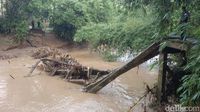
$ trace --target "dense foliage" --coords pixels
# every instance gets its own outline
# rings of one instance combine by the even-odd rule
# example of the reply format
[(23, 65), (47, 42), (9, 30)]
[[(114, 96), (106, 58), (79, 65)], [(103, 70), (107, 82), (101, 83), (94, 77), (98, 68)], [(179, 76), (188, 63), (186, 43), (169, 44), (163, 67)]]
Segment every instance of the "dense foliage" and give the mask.
[[(185, 68), (186, 70), (190, 70), (192, 73), (187, 75), (184, 77), (183, 78), (183, 83), (181, 87), (179, 88), (181, 103), (185, 105), (199, 105), (200, 101), (200, 64), (199, 55), (200, 48), (199, 44), (198, 44), (194, 46), (187, 55), (189, 57), (187, 66)], [(189, 35), (191, 37), (196, 38), (197, 41), (199, 41), (200, 37), (200, 29), (199, 25), (200, 23), (199, 19), (200, 15), (199, 16), (200, 6), (199, 8), (200, 2), (197, 0), (190, 1), (184, 0), (176, 3), (175, 6), (180, 6), (181, 3), (187, 7), (191, 14), (190, 22), (187, 24), (186, 24), (184, 28), (187, 30), (187, 35)], [(175, 9), (171, 11), (172, 13), (170, 17), (173, 24), (175, 22), (179, 19), (175, 19), (178, 17), (176, 17), (179, 10), (177, 9), (176, 11)], [(177, 32), (179, 32), (179, 29), (180, 25), (176, 25), (172, 24), (171, 26), (172, 31)], [(172, 6), (174, 5), (173, 3)]]
[(30, 0), (8, 0), (10, 1), (5, 1), (3, 5), (4, 5), (6, 12), (5, 10), (4, 15), (0, 15), (2, 16), (0, 19), (0, 32), (3, 33), (12, 33), (16, 34), (16, 40), (17, 42), (21, 42), (23, 41), (25, 37), (28, 32), (28, 27), (27, 20), (28, 16), (26, 12), (27, 5), (29, 4)]
[[(90, 44), (94, 48), (98, 48), (98, 46), (104, 45), (108, 46), (109, 50), (105, 51), (106, 57), (116, 57), (109, 54), (111, 48), (115, 48), (118, 52), (122, 53), (127, 50), (136, 52), (145, 48), (152, 43), (167, 35), (172, 34), (180, 35), (182, 27), (188, 30), (186, 34), (199, 40), (200, 30), (200, 4), (199, 0), (7, 0), (4, 4), (1, 0), (1, 6), (0, 10), (4, 12), (0, 19), (0, 33), (12, 33), (16, 34), (16, 39), (19, 41), (23, 41), (28, 33), (28, 23), (35, 18), (41, 20), (45, 19), (50, 21), (50, 24), (56, 34), (61, 38), (69, 41), (86, 42)], [(181, 93), (180, 98), (182, 103), (188, 105), (200, 104), (200, 59), (199, 55), (200, 45), (195, 45), (188, 54), (188, 64), (185, 69), (189, 69), (193, 72), (183, 78), (183, 84), (180, 88)], [(183, 27), (179, 24), (182, 6), (186, 6), (191, 14), (190, 22), (184, 25)], [(2, 5), (5, 9), (5, 13), (3, 10)]]
[(109, 4), (112, 3), (104, 0), (89, 0), (91, 1), (85, 0), (58, 0), (60, 1), (56, 0), (53, 3), (53, 8), (52, 12), (50, 16), (51, 24), (53, 26), (54, 30), (61, 38), (66, 39), (72, 41), (75, 34), (77, 30), (81, 29), (81, 27), (86, 25), (88, 23), (92, 22), (96, 23), (105, 22), (107, 21), (110, 13), (109, 12)]

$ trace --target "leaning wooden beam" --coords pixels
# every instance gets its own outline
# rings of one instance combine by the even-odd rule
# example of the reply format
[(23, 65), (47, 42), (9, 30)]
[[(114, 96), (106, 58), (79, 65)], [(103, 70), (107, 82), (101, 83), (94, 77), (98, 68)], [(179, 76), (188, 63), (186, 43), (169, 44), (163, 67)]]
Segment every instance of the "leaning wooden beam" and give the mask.
[(58, 69), (59, 68), (54, 68), (52, 72), (48, 75), (53, 76), (54, 76)]
[(96, 93), (97, 92), (104, 87), (109, 83), (115, 79), (119, 76), (133, 68), (141, 64), (150, 59), (159, 54), (159, 52), (160, 42), (159, 42), (152, 44), (152, 45), (141, 53), (135, 58), (121, 67), (115, 70), (110, 73), (105, 77), (98, 81), (94, 83), (92, 83), (84, 88), (84, 91), (92, 93)]
[(37, 61), (36, 63), (32, 68), (28, 75), (24, 77), (30, 77), (33, 72), (37, 67), (38, 65), (41, 61), (41, 60)]

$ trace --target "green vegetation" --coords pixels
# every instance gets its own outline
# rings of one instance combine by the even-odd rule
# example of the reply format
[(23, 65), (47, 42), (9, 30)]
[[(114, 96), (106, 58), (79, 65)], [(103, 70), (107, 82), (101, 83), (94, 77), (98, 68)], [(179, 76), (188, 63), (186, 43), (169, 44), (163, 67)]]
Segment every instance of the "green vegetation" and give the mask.
[[(1, 7), (3, 7), (4, 5), (6, 12), (5, 10), (4, 15), (0, 15), (2, 16), (0, 19), (0, 32), (3, 33), (12, 33), (16, 35), (16, 39), (14, 39), (18, 42), (22, 42), (23, 41), (25, 37), (28, 32), (28, 27), (27, 20), (28, 16), (26, 12), (27, 5), (29, 4), (30, 0), (11, 0), (3, 2), (5, 0), (1, 0)], [(2, 10), (1, 12), (3, 12)]]
[[(0, 9), (2, 14), (0, 20), (0, 33), (15, 33), (17, 42), (22, 42), (26, 37), (31, 18), (45, 19), (50, 21), (50, 25), (58, 36), (58, 37), (67, 41), (86, 42), (90, 44), (93, 48), (97, 48), (102, 45), (106, 45), (117, 50), (121, 53), (128, 50), (136, 52), (142, 50), (152, 43), (167, 35), (172, 34), (181, 35), (181, 28), (187, 29), (187, 34), (199, 40), (200, 38), (200, 4), (199, 0), (5, 0), (7, 1), (1, 0), (1, 7)], [(189, 69), (193, 72), (183, 78), (183, 84), (180, 88), (181, 93), (180, 98), (181, 103), (188, 105), (195, 105), (200, 103), (200, 52), (200, 44), (191, 49), (190, 53), (187, 54), (189, 58), (189, 62), (185, 69)], [(186, 6), (191, 14), (190, 22), (184, 25), (184, 27), (179, 24), (182, 6)], [(104, 57), (111, 61), (117, 57), (108, 51), (104, 53)], [(6, 9), (4, 11), (2, 7)]]
[(16, 42), (23, 42), (23, 40), (25, 40), (26, 35), (27, 37), (28, 31), (28, 25), (27, 21), (20, 21), (20, 23), (17, 23), (15, 30), (17, 31), (15, 31), (16, 33)]

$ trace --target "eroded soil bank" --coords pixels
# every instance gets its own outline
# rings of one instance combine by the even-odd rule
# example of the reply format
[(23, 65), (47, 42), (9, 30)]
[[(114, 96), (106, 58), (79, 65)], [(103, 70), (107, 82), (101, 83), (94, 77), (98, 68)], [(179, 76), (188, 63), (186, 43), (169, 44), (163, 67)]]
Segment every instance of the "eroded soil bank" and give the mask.
[[(142, 67), (133, 69), (121, 76), (113, 82), (96, 94), (92, 94), (81, 92), (82, 86), (76, 84), (70, 83), (59, 77), (53, 77), (49, 76), (44, 72), (37, 70), (33, 72), (33, 77), (24, 77), (30, 70), (33, 64), (37, 61), (30, 56), (32, 52), (35, 48), (27, 48), (19, 49), (15, 49), (7, 51), (0, 51), (0, 54), (14, 55), (18, 57), (6, 60), (0, 60), (0, 112), (126, 112), (141, 95), (142, 97), (145, 90), (144, 82), (148, 84), (152, 87), (155, 82), (157, 77), (156, 72), (152, 72), (147, 69)], [(65, 47), (62, 52), (67, 52), (79, 61), (83, 65), (92, 67), (100, 69), (113, 69), (122, 65), (124, 63), (114, 62), (107, 62), (103, 61), (101, 57), (94, 53), (90, 53), (87, 49), (74, 49)], [(138, 112), (142, 111), (141, 104), (138, 105), (140, 106), (132, 111)]]

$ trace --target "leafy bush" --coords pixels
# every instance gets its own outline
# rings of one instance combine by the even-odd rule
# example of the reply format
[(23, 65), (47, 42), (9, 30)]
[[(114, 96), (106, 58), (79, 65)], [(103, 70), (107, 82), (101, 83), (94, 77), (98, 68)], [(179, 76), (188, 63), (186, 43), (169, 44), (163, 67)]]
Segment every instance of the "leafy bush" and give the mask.
[[(134, 14), (130, 14), (130, 15), (125, 18), (126, 17), (122, 17), (116, 16), (117, 17), (111, 19), (108, 23), (97, 23), (99, 24), (92, 23), (88, 24), (80, 29), (78, 29), (75, 35), (75, 41), (81, 42), (82, 41), (86, 41), (90, 43), (95, 48), (102, 44), (106, 44), (121, 51), (126, 51), (127, 49), (136, 50), (140, 50), (145, 48), (146, 47), (155, 40), (158, 36), (157, 34), (158, 30), (156, 27), (157, 25), (154, 21), (151, 15), (144, 16), (144, 18), (138, 17), (130, 17)], [(122, 18), (124, 19), (122, 21), (121, 17)]]
[(6, 1), (4, 6), (5, 10), (4, 14), (0, 19), (0, 33), (11, 33), (16, 35), (16, 37), (15, 41), (18, 42), (22, 42), (25, 38), (28, 32), (28, 25), (27, 21), (28, 15), (26, 12), (26, 9), (28, 5), (30, 2), (30, 0), (9, 0), (11, 1)]
[(191, 1), (187, 1), (191, 3), (188, 3), (189, 7), (188, 7), (191, 14), (191, 16), (188, 29), (187, 29), (189, 33), (190, 37), (197, 38), (195, 39), (199, 42), (191, 49), (190, 50), (188, 54), (188, 63), (186, 67), (185, 68), (186, 70), (190, 70), (191, 72), (191, 74), (186, 75), (182, 80), (183, 84), (180, 87), (178, 91), (181, 95), (180, 96), (180, 102), (184, 105), (186, 105), (199, 106), (200, 102), (200, 52), (199, 54), (200, 48), (200, 44), (199, 46), (200, 38), (200, 29), (199, 25), (200, 23), (199, 19), (200, 13), (200, 6), (199, 8), (200, 3), (198, 0), (195, 0)]
[(20, 42), (20, 43), (24, 41), (28, 33), (28, 25), (26, 21), (21, 21), (17, 23), (16, 26), (16, 30), (15, 28), (16, 34), (16, 42)]
[(181, 95), (180, 96), (180, 100), (183, 105), (199, 105), (200, 103), (200, 55), (199, 50), (200, 52), (200, 46), (198, 45), (196, 46), (194, 46), (190, 51), (189, 62), (186, 67), (185, 69), (187, 69), (191, 70), (192, 74), (189, 74), (183, 77), (183, 83), (181, 87), (180, 87), (178, 91)]
[(89, 1), (85, 0), (81, 1), (74, 0), (76, 1), (69, 0), (63, 1), (65, 0), (59, 1), (61, 0), (57, 1), (53, 1), (55, 2), (53, 3), (55, 8), (50, 14), (51, 24), (54, 29), (57, 35), (63, 39), (64, 39), (72, 41), (77, 29), (79, 29), (83, 26), (84, 26), (88, 23), (93, 22), (97, 23), (107, 21), (108, 16), (109, 13), (105, 11), (109, 8), (109, 7), (106, 1), (102, 0), (96, 0)]

